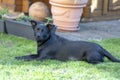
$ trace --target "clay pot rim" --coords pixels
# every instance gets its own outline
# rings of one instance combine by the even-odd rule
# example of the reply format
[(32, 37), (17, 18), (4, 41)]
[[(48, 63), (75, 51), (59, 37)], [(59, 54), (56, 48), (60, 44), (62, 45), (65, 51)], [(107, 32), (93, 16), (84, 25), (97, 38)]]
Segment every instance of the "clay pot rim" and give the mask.
[(86, 3), (80, 4), (70, 4), (72, 5), (68, 4), (70, 5), (66, 4), (62, 4), (56, 3), (50, 1), (50, 5), (51, 4), (55, 6), (63, 7), (74, 8), (79, 8), (87, 6), (86, 5)]
[(85, 4), (89, 1), (87, 0), (77, 0), (77, 2), (74, 1), (76, 0), (51, 0), (49, 1), (54, 3), (61, 4), (72, 5), (76, 5), (77, 4), (78, 5)]

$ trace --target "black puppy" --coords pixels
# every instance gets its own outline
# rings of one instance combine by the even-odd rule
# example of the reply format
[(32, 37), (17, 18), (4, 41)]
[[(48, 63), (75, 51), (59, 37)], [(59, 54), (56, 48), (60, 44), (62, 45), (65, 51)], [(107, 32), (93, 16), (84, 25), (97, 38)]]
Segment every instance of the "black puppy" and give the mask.
[(82, 41), (70, 41), (66, 39), (62, 38), (55, 34), (56, 28), (56, 26), (51, 24), (48, 24), (46, 25), (42, 23), (34, 21), (31, 21), (32, 26), (34, 31), (34, 33), (37, 43), (37, 54), (29, 55), (20, 57), (16, 57), (16, 59), (21, 60), (41, 60), (39, 61), (46, 59), (55, 59), (63, 61), (70, 60), (74, 60), (87, 61), (89, 63), (95, 64), (105, 61), (103, 60), (104, 56), (106, 57), (113, 62), (120, 62), (120, 60), (117, 59), (112, 56), (109, 52), (104, 49), (99, 45), (95, 43)]

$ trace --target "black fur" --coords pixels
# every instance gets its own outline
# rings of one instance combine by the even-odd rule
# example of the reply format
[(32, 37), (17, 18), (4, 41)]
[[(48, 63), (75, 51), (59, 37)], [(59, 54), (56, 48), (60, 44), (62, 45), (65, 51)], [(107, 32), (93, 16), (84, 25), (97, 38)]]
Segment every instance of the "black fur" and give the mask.
[(54, 59), (63, 61), (70, 60), (76, 60), (85, 61), (89, 63), (96, 64), (104, 61), (104, 56), (106, 57), (113, 62), (120, 62), (120, 60), (119, 60), (112, 56), (109, 52), (104, 49), (99, 45), (95, 43), (83, 41), (70, 41), (61, 37), (59, 37), (59, 36), (55, 34), (56, 28), (56, 26), (51, 24), (43, 25), (45, 24), (41, 23), (35, 21), (31, 21), (31, 22), (34, 32), (37, 43), (37, 54), (29, 55), (20, 57), (16, 57), (16, 59), (21, 60), (39, 60), (41, 61), (45, 59)]

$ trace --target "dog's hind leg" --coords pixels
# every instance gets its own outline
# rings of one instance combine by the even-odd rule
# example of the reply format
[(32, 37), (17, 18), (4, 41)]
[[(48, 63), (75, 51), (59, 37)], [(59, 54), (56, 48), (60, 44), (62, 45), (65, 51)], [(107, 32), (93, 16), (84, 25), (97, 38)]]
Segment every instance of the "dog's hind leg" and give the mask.
[(88, 54), (86, 58), (86, 61), (89, 63), (93, 64), (97, 64), (103, 62), (104, 62), (103, 57), (102, 55), (97, 52), (92, 52)]
[(30, 61), (35, 59), (39, 56), (36, 54), (32, 54), (30, 55), (23, 56), (17, 57), (14, 58), (18, 60), (23, 60)]
[(98, 61), (90, 60), (86, 62), (93, 64), (98, 64), (104, 62), (102, 61)]

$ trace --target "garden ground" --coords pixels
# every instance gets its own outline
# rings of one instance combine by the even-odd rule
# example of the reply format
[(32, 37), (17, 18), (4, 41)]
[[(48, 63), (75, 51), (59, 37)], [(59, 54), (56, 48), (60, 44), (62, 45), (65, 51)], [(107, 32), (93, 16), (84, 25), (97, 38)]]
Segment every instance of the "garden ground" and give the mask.
[[(33, 41), (25, 39), (18, 37), (2, 34), (0, 32), (0, 80), (120, 80), (120, 63), (114, 63), (110, 61), (105, 58), (105, 62), (100, 64), (95, 65), (89, 64), (85, 62), (81, 61), (71, 61), (63, 62), (55, 60), (46, 60), (42, 62), (38, 61), (23, 61), (15, 60), (15, 58), (13, 57), (27, 55), (29, 54), (36, 53), (36, 43)], [(110, 52), (111, 52), (111, 54), (120, 59), (120, 38), (118, 39), (109, 39), (101, 41), (94, 41), (101, 45)]]

